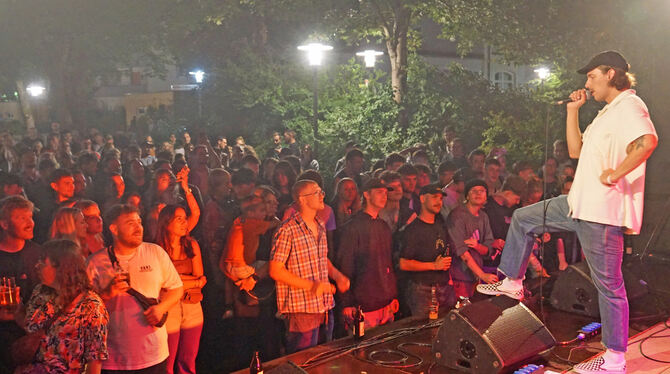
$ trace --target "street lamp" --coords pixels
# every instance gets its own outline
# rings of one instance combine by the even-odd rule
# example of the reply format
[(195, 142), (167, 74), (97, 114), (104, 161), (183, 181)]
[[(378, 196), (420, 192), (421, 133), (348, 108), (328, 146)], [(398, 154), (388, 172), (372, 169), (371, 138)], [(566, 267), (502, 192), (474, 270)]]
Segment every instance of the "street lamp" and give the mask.
[(298, 46), (298, 50), (306, 52), (309, 64), (309, 66), (313, 66), (313, 125), (312, 123), (315, 144), (314, 145), (315, 154), (318, 152), (318, 68), (322, 62), (324, 52), (332, 50), (333, 46), (326, 45), (319, 43), (309, 43), (309, 44)]
[(364, 58), (365, 66), (368, 68), (374, 68), (376, 61), (376, 57), (379, 56), (383, 55), (383, 52), (368, 49), (360, 52), (357, 52), (356, 55)]
[[(379, 56), (383, 55), (383, 52), (378, 51), (370, 49), (369, 49), (359, 52), (356, 53), (357, 56), (360, 56), (364, 58), (365, 67), (370, 69), (374, 68), (376, 61), (377, 56)], [(364, 81), (366, 87), (368, 87), (369, 83), (369, 79), (367, 77)]]
[(320, 66), (322, 61), (323, 56), (323, 52), (329, 51), (333, 49), (333, 46), (326, 45), (319, 43), (310, 43), (306, 45), (297, 46), (299, 50), (307, 52), (308, 61), (310, 66)]
[[(546, 160), (548, 159), (549, 135), (549, 124), (551, 105), (545, 104), (546, 108), (545, 129), (544, 159), (546, 165)], [(544, 213), (542, 219), (542, 238), (544, 238), (544, 234), (547, 233), (546, 218), (546, 214), (548, 201), (546, 197), (548, 191), (546, 178), (543, 178), (543, 211)], [(540, 90), (543, 94), (545, 80), (551, 75), (550, 69), (546, 67), (538, 67), (534, 71), (540, 79)], [(542, 258), (544, 256), (545, 242), (542, 239), (540, 246), (540, 252)]]
[(540, 67), (534, 70), (534, 71), (541, 80), (543, 81), (549, 77), (551, 73), (550, 69), (546, 67)]
[(33, 97), (37, 97), (41, 96), (44, 92), (46, 88), (38, 84), (32, 83), (33, 84), (29, 84), (26, 88), (26, 91)]
[(193, 76), (197, 84), (197, 88), (198, 110), (198, 117), (202, 119), (202, 110), (201, 89), (201, 85), (204, 79), (205, 72), (201, 70), (195, 70), (197, 71), (192, 71), (188, 74)]

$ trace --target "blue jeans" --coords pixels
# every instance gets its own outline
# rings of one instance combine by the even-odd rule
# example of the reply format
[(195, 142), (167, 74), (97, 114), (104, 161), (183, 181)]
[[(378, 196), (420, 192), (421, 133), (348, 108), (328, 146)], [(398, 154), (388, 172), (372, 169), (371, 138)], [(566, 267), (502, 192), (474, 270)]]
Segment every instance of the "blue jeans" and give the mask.
[[(429, 318), (431, 299), (431, 285), (426, 285), (418, 283), (412, 281), (408, 281), (405, 297), (406, 302), (410, 309), (413, 317)], [(436, 294), (440, 311), (448, 310), (452, 309), (455, 304), (454, 288), (446, 283), (445, 285), (436, 285)]]
[[(623, 236), (621, 227), (573, 219), (568, 216), (570, 210), (566, 194), (561, 196), (547, 200), (546, 221), (547, 232), (564, 231), (571, 231), (577, 234), (590, 269), (591, 277), (599, 295), (599, 306), (603, 331), (602, 342), (607, 348), (625, 353), (627, 347), (629, 314), (628, 302), (621, 269), (623, 252)], [(530, 254), (537, 234), (541, 234), (543, 229), (542, 219), (545, 202), (541, 202), (519, 209), (514, 212), (502, 255), (499, 271), (509, 277), (516, 279), (524, 278)]]
[(327, 321), (316, 328), (309, 331), (299, 332), (287, 331), (286, 342), (286, 348), (287, 354), (293, 353), (316, 345), (331, 341), (334, 325), (333, 311), (331, 309), (328, 313)]

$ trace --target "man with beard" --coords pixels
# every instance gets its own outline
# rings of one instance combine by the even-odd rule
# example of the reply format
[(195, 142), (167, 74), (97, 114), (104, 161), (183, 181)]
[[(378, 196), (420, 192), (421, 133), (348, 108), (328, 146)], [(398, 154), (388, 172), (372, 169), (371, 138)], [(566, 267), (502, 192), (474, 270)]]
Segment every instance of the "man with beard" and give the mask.
[(37, 230), (36, 235), (36, 240), (41, 243), (48, 239), (48, 231), (52, 222), (54, 212), (60, 207), (66, 206), (69, 207), (73, 206), (75, 202), (73, 199), (75, 191), (74, 177), (70, 171), (65, 169), (56, 169), (50, 176), (51, 181), (49, 185), (51, 191), (42, 195), (38, 193), (38, 197), (34, 194), (29, 196), (35, 203), (39, 209), (36, 215)]
[[(103, 372), (111, 373), (142, 370), (142, 373), (165, 373), (168, 354), (167, 332), (165, 326), (155, 327), (165, 313), (180, 300), (183, 294), (182, 282), (169, 256), (160, 246), (142, 241), (143, 235), (142, 223), (138, 209), (130, 205), (116, 205), (109, 209), (105, 220), (113, 240), (113, 245), (92, 255), (88, 259), (87, 271), (96, 292), (101, 295), (109, 312), (108, 343), (109, 358), (103, 362)], [(159, 303), (144, 310), (133, 296), (125, 292), (131, 287), (146, 297), (160, 299)]]
[[(523, 298), (523, 279), (536, 235), (542, 232), (545, 226), (549, 232), (567, 230), (577, 234), (590, 269), (591, 278), (598, 291), (602, 330), (602, 343), (607, 348), (604, 354), (573, 367), (579, 373), (626, 373), (625, 351), (628, 345), (629, 310), (622, 271), (623, 243), (623, 232), (634, 234), (640, 231), (643, 214), (646, 161), (657, 147), (658, 137), (645, 104), (631, 88), (635, 82), (634, 76), (629, 73), (629, 65), (621, 54), (615, 51), (605, 51), (594, 56), (578, 73), (587, 75), (584, 88), (573, 92), (566, 106), (566, 136), (570, 157), (579, 159), (573, 184), (568, 196), (563, 195), (519, 209), (514, 213), (498, 271), (508, 276), (502, 282), (477, 287), (479, 292), (491, 295), (504, 295), (516, 299)], [(588, 89), (595, 101), (607, 103), (582, 134), (579, 125), (579, 109), (587, 100)]]
[[(20, 288), (21, 300), (25, 304), (30, 296), (34, 287), (40, 282), (35, 267), (41, 257), (41, 250), (40, 246), (32, 242), (34, 225), (33, 218), (33, 204), (21, 196), (8, 196), (0, 201), (0, 226), (2, 230), (0, 242), (0, 277), (14, 278), (16, 283)], [(23, 330), (14, 322), (15, 312), (4, 307), (0, 309), (0, 339), (3, 343), (0, 347), (0, 372), (11, 372), (10, 368), (4, 367), (5, 363), (11, 363), (9, 348), (12, 342), (24, 334)]]
[(448, 271), (451, 266), (452, 259), (449, 250), (449, 239), (440, 215), (444, 193), (436, 183), (422, 187), (420, 193), (421, 209), (417, 218), (401, 231), (401, 250), (399, 264), (399, 269), (405, 272), (408, 281), (406, 287), (402, 287), (405, 291), (405, 302), (411, 311), (412, 316), (427, 317), (429, 313), (429, 307), (431, 299), (431, 287), (435, 286), (439, 305), (449, 308), (455, 303), (453, 289), (449, 284), (450, 277)]

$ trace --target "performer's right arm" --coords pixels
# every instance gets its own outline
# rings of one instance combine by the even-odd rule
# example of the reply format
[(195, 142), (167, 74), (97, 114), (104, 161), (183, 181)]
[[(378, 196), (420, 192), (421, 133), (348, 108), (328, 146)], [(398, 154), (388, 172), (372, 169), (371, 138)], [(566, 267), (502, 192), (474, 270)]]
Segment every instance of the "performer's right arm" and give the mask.
[(566, 129), (566, 137), (568, 146), (569, 156), (572, 158), (579, 158), (582, 145), (582, 135), (579, 126), (579, 109), (586, 101), (586, 91), (583, 89), (571, 92), (570, 98), (574, 101), (569, 102), (566, 106), (567, 110)]

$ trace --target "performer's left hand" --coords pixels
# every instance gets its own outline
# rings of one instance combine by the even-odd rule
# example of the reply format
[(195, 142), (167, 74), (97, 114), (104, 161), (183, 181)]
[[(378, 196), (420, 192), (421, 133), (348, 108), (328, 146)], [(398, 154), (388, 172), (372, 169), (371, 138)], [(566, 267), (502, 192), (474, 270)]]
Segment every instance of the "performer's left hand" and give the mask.
[[(601, 175), (600, 178), (601, 183), (607, 186), (611, 186), (615, 184), (616, 184), (617, 180), (611, 176), (614, 172), (614, 170), (610, 168), (604, 170)], [(607, 179), (609, 175), (610, 177), (610, 181), (609, 183)]]

